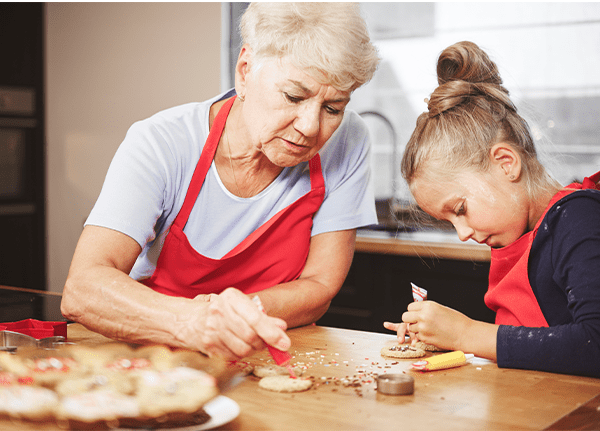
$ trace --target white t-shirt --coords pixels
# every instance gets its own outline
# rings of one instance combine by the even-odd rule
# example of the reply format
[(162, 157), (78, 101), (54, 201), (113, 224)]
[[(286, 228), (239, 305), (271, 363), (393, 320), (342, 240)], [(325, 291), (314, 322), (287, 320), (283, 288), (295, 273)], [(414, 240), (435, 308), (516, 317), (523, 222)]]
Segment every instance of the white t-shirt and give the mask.
[[(235, 91), (231, 90), (210, 100), (200, 103), (190, 103), (165, 110), (132, 125), (112, 160), (100, 195), (85, 224), (101, 226), (122, 232), (138, 242), (143, 249), (129, 275), (136, 280), (152, 276), (166, 235), (182, 205), (195, 168), (209, 133), (209, 108), (216, 101), (233, 96)], [(221, 258), (279, 211), (292, 203), (311, 189), (308, 162), (284, 169), (268, 187), (256, 196), (245, 198), (234, 196), (222, 184), (213, 161), (184, 230), (192, 247), (204, 256), (215, 259)], [(367, 126), (355, 112), (347, 111), (340, 126), (319, 153), (326, 187), (325, 198), (313, 221), (312, 236), (326, 232), (350, 229), (377, 223), (369, 161), (370, 146)]]

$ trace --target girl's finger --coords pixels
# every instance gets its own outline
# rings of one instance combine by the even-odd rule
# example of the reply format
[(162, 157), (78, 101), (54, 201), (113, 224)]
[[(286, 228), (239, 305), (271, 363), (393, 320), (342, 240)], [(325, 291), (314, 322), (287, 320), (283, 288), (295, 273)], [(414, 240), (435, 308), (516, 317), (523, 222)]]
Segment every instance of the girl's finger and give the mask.
[(397, 331), (401, 324), (400, 323), (384, 322), (383, 325), (386, 329), (393, 331)]

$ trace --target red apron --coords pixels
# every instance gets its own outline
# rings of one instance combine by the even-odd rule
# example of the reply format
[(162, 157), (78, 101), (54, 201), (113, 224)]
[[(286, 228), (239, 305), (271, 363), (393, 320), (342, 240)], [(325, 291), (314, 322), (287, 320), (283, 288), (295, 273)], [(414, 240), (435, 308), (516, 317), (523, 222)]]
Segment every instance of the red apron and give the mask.
[(584, 179), (583, 184), (573, 183), (554, 195), (544, 213), (532, 231), (520, 237), (517, 241), (505, 247), (491, 250), (491, 260), (488, 290), (484, 298), (486, 304), (491, 310), (496, 312), (495, 324), (534, 327), (549, 327), (529, 282), (528, 271), (528, 260), (532, 244), (538, 229), (545, 215), (556, 202), (565, 196), (580, 189), (598, 188), (596, 184), (600, 179), (600, 171), (589, 178)]
[(248, 294), (297, 279), (303, 271), (309, 251), (313, 217), (324, 199), (325, 189), (319, 153), (309, 161), (311, 190), (267, 221), (221, 259), (213, 259), (202, 255), (192, 247), (183, 231), (212, 162), (235, 96), (223, 105), (216, 117), (196, 167), (182, 207), (168, 232), (153, 275), (141, 282), (162, 294), (192, 298), (199, 294), (218, 293), (229, 287), (234, 287)]

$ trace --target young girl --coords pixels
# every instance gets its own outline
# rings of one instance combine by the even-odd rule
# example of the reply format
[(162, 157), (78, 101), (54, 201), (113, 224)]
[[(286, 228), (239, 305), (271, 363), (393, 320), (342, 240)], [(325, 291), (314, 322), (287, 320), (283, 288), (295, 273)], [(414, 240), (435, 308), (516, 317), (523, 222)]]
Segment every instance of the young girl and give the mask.
[(552, 372), (600, 377), (600, 192), (598, 188), (599, 173), (564, 188), (549, 176), (538, 160), (528, 125), (518, 113), (502, 83), (496, 66), (478, 46), (470, 42), (460, 42), (444, 50), (437, 61), (438, 85), (428, 101), (428, 111), (420, 115), (402, 160), (402, 172), (419, 207), (436, 218), (452, 222), (462, 242), (471, 239), (491, 247), (491, 262), (488, 291), (485, 296), (486, 305), (497, 313), (495, 325), (473, 320), (458, 312), (431, 301), (410, 303), (399, 324), (383, 323), (386, 328), (397, 331), (400, 341), (408, 334), (412, 338), (447, 349), (464, 351), (497, 361), (499, 367), (530, 369)]

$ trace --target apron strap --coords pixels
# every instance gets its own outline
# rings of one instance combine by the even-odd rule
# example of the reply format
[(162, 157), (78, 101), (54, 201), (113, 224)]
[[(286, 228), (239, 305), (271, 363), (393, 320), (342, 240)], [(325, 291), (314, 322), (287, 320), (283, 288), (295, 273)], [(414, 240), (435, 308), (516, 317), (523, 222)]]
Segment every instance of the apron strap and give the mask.
[(204, 180), (211, 165), (224, 129), (229, 112), (237, 96), (232, 96), (220, 109), (213, 123), (200, 157), (195, 169), (182, 207), (173, 223), (173, 225), (183, 230), (203, 185)]
[(325, 187), (324, 180), (322, 173), (322, 168), (320, 160), (320, 156), (317, 152), (309, 161), (310, 176), (311, 186), (311, 190), (314, 190)]
[(600, 171), (589, 177), (584, 178), (582, 185), (584, 189), (595, 189), (600, 190)]

